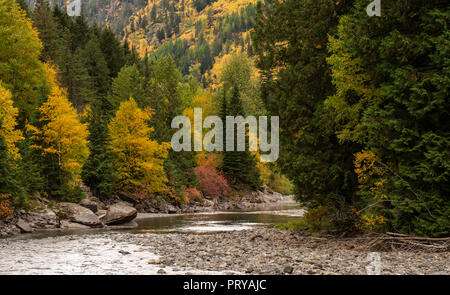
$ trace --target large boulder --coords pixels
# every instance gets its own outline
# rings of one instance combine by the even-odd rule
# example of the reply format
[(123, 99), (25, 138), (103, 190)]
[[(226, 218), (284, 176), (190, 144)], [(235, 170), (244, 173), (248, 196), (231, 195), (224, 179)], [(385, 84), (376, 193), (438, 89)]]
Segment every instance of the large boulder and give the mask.
[(95, 227), (102, 226), (102, 223), (98, 216), (88, 209), (80, 205), (72, 203), (63, 202), (59, 204), (60, 208), (60, 213), (62, 213), (66, 219), (67, 219), (71, 222), (82, 224), (88, 226)]
[(96, 202), (89, 198), (85, 198), (79, 202), (79, 206), (80, 205), (90, 210), (95, 213), (98, 209), (98, 204)]
[(125, 223), (130, 221), (137, 217), (137, 211), (135, 208), (124, 202), (120, 202), (110, 206), (104, 219), (106, 224), (109, 225), (115, 225)]

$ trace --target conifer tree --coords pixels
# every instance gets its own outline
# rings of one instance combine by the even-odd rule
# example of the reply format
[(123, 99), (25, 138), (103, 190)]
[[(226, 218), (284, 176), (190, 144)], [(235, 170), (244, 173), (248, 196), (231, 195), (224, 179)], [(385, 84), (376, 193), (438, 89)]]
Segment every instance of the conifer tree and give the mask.
[(46, 62), (52, 61), (58, 65), (62, 62), (64, 52), (63, 47), (60, 31), (59, 25), (57, 21), (54, 17), (48, 1), (44, 0), (37, 0), (32, 16), (33, 22), (34, 27), (38, 30), (39, 34), (39, 38), (43, 44), (43, 49), (41, 53), (41, 61)]
[(349, 10), (352, 1), (304, 0), (300, 1), (294, 0), (281, 1), (269, 0), (264, 6), (260, 1), (254, 32), (252, 36), (254, 48), (257, 55), (257, 67), (261, 70), (262, 88), (262, 99), (269, 113), (280, 117), (280, 157), (277, 162), (283, 173), (294, 183), (296, 198), (311, 208), (322, 206), (326, 211), (339, 212), (330, 216), (333, 226), (340, 230), (348, 228), (354, 221), (350, 206), (357, 202), (357, 181), (353, 165), (353, 154), (361, 148), (355, 143), (340, 144), (335, 134), (334, 119), (324, 105), (324, 100), (334, 92), (329, 70), (326, 63), (328, 36), (335, 31), (339, 18)]
[(92, 88), (95, 92), (95, 96), (99, 96), (103, 97), (107, 94), (110, 87), (111, 81), (109, 74), (110, 72), (104, 55), (100, 48), (99, 40), (96, 35), (92, 35), (86, 45), (83, 49), (83, 54), (86, 68), (91, 78)]
[(330, 39), (331, 57), (327, 60), (331, 66), (333, 82), (336, 86), (336, 93), (328, 98), (327, 102), (338, 121), (337, 134), (341, 141), (363, 143), (362, 152), (357, 154), (357, 161), (364, 155), (370, 155), (377, 160), (374, 166), (384, 172), (367, 174), (359, 192), (368, 204), (374, 204), (382, 194), (382, 200), (363, 214), (379, 214), (388, 220), (389, 228), (407, 233), (413, 232), (423, 235), (448, 236), (450, 227), (449, 219), (450, 213), (450, 166), (449, 162), (450, 131), (448, 122), (450, 75), (448, 64), (450, 50), (448, 25), (450, 20), (449, 8), (440, 1), (411, 1), (406, 3), (383, 2), (382, 17), (367, 18), (365, 11), (366, 1), (355, 1), (354, 8), (349, 14), (341, 18), (336, 36)]
[[(242, 184), (249, 186), (254, 189), (258, 189), (261, 184), (259, 171), (256, 165), (256, 157), (249, 152), (247, 143), (246, 151), (237, 151), (237, 127), (235, 124), (233, 132), (234, 142), (234, 151), (223, 151), (223, 160), (222, 169), (225, 175), (236, 185)], [(228, 107), (226, 110), (228, 116), (245, 116), (243, 109), (238, 86), (234, 85)], [(222, 106), (226, 105), (223, 102)], [(228, 129), (226, 133), (230, 132)]]
[(110, 197), (114, 193), (118, 175), (114, 167), (113, 158), (110, 145), (111, 141), (111, 138), (109, 134), (108, 123), (110, 117), (111, 107), (107, 105), (109, 103), (104, 99), (99, 99), (94, 102), (89, 118), (89, 129), (88, 145), (90, 152), (89, 156), (83, 167), (81, 175), (84, 183), (89, 187), (93, 194), (103, 199)]

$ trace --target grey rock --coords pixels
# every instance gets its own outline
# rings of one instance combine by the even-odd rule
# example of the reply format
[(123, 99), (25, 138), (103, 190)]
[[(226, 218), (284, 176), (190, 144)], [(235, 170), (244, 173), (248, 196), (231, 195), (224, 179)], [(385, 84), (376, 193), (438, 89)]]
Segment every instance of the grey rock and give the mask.
[(29, 223), (20, 218), (19, 218), (16, 224), (16, 226), (22, 231), (20, 232), (27, 233), (31, 233), (32, 231), (32, 229)]
[(292, 274), (293, 270), (294, 270), (292, 266), (288, 265), (284, 267), (283, 272), (288, 274)]
[(102, 226), (102, 222), (100, 221), (99, 217), (90, 210), (84, 207), (77, 204), (64, 202), (59, 204), (60, 211), (69, 221), (93, 227)]
[(127, 203), (123, 202), (119, 202), (110, 206), (105, 217), (105, 223), (108, 225), (115, 225), (125, 223), (133, 220), (137, 215), (137, 210), (133, 207), (132, 207)]
[(79, 206), (80, 205), (90, 210), (95, 213), (98, 209), (98, 204), (94, 201), (88, 198), (85, 198), (79, 202)]
[(160, 269), (156, 272), (159, 274), (166, 274), (166, 271), (164, 269)]

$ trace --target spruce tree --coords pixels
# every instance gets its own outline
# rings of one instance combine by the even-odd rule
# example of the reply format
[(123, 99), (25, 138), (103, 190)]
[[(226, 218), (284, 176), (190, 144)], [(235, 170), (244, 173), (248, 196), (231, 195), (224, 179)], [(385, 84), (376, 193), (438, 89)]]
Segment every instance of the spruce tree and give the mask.
[(25, 193), (23, 188), (20, 184), (20, 177), (16, 169), (13, 169), (14, 165), (13, 161), (9, 155), (6, 143), (4, 136), (0, 135), (0, 194), (5, 194), (10, 195), (14, 202), (19, 205), (22, 205), (25, 197)]
[(94, 195), (102, 199), (106, 199), (114, 194), (116, 182), (118, 176), (114, 167), (112, 155), (110, 148), (110, 143), (111, 139), (109, 133), (108, 125), (109, 121), (111, 107), (105, 99), (97, 99), (93, 104), (88, 126), (89, 134), (88, 138), (89, 142), (88, 145), (90, 152), (89, 157), (83, 167), (81, 175), (84, 183), (88, 186)]
[(327, 46), (329, 34), (335, 32), (339, 17), (348, 12), (352, 1), (306, 0), (292, 0), (282, 1), (270, 0), (265, 4), (259, 3), (254, 33), (252, 35), (254, 51), (257, 55), (257, 67), (261, 70), (262, 88), (262, 99), (270, 115), (280, 117), (280, 157), (277, 163), (281, 168), (283, 173), (293, 182), (297, 199), (310, 208), (322, 206), (328, 211), (340, 212), (329, 216), (333, 219), (333, 225), (345, 230), (354, 222), (351, 207), (357, 200), (357, 181), (353, 165), (354, 153), (360, 150), (360, 145), (353, 143), (340, 144), (335, 132), (334, 119), (324, 105), (324, 100), (334, 92), (326, 59), (328, 55)]
[(444, 5), (442, 1), (428, 1), (416, 0), (401, 4), (387, 1), (383, 2), (382, 17), (367, 18), (365, 11), (366, 1), (355, 1), (354, 9), (348, 15), (341, 18), (336, 37), (330, 39), (331, 56), (328, 60), (333, 72), (333, 80), (337, 89), (336, 93), (328, 98), (327, 102), (332, 108), (333, 115), (338, 118), (337, 133), (342, 141), (363, 143), (365, 152), (373, 154), (378, 158), (376, 166), (384, 172), (370, 175), (359, 192), (370, 205), (378, 197), (373, 191), (382, 191), (384, 200), (363, 214), (380, 214), (386, 218), (391, 229), (408, 233), (413, 232), (423, 235), (448, 236), (450, 228), (450, 163), (450, 129), (448, 122), (450, 105), (448, 98), (450, 83), (450, 73), (448, 65), (450, 61), (449, 31), (448, 26), (450, 19), (449, 7)]
[[(246, 151), (237, 151), (237, 126), (235, 125), (233, 130), (234, 142), (234, 151), (223, 151), (223, 162), (222, 169), (225, 175), (236, 185), (243, 185), (251, 187), (253, 189), (257, 189), (261, 186), (259, 170), (256, 165), (257, 158), (249, 152), (246, 138)], [(245, 117), (240, 96), (240, 92), (238, 86), (234, 85), (228, 108), (226, 106), (226, 102), (222, 102), (222, 112), (226, 110), (227, 116), (241, 116)], [(228, 133), (230, 130), (223, 130)]]
[(63, 55), (64, 51), (60, 31), (61, 29), (58, 22), (54, 17), (51, 9), (49, 3), (45, 0), (37, 0), (32, 16), (33, 22), (34, 27), (38, 30), (39, 34), (39, 38), (43, 44), (43, 49), (41, 55), (41, 59), (45, 62), (51, 61), (59, 65), (64, 57)]

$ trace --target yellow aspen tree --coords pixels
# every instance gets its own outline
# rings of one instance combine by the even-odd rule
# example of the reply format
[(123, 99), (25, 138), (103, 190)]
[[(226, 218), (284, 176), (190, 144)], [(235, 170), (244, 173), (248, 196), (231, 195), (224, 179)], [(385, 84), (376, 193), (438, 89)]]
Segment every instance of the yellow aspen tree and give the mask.
[(40, 150), (44, 154), (48, 154), (55, 155), (58, 162), (58, 166), (64, 171), (69, 172), (73, 181), (81, 174), (81, 169), (89, 154), (89, 150), (87, 146), (88, 129), (86, 124), (81, 123), (78, 115), (75, 109), (68, 100), (66, 90), (59, 86), (56, 79), (56, 70), (52, 65), (46, 64), (47, 81), (50, 86), (50, 93), (46, 102), (39, 108), (40, 116), (39, 121), (42, 126), (38, 128), (34, 126), (28, 125), (28, 129), (33, 132), (32, 138), (38, 144), (31, 146)]
[(0, 80), (0, 136), (4, 136), (8, 150), (8, 154), (14, 159), (20, 158), (20, 154), (16, 145), (17, 142), (23, 139), (22, 132), (16, 129), (17, 121), (18, 109), (13, 106), (12, 96), (10, 92), (2, 87)]
[(156, 193), (164, 191), (166, 187), (167, 178), (163, 167), (164, 161), (168, 154), (169, 143), (164, 143), (160, 144), (156, 141), (150, 139), (150, 133), (155, 130), (146, 124), (151, 118), (153, 111), (150, 109), (141, 110), (138, 106), (134, 99), (130, 99), (121, 103), (115, 116), (111, 121), (109, 125), (110, 133), (112, 139), (111, 144), (111, 149), (114, 155), (115, 166), (119, 174), (119, 186), (123, 189), (134, 189), (139, 188), (150, 193)]

